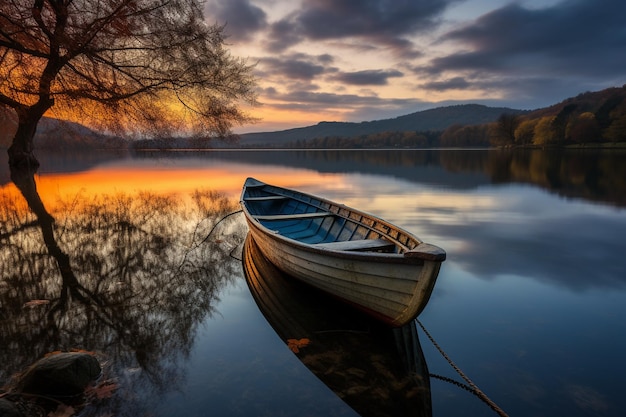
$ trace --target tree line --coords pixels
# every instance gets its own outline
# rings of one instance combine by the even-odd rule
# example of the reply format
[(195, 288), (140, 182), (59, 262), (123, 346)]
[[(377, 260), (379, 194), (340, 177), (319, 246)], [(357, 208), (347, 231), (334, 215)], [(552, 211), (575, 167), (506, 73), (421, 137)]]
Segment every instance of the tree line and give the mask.
[(555, 114), (545, 114), (545, 112), (532, 113), (527, 116), (516, 116), (503, 114), (496, 123), (492, 125), (491, 144), (499, 146), (524, 145), (570, 145), (594, 143), (607, 143), (626, 142), (626, 86), (617, 93), (612, 95), (598, 103), (596, 100), (586, 100), (591, 97), (592, 93), (582, 94), (575, 98), (567, 100), (560, 106)]
[(353, 137), (329, 136), (305, 140), (298, 140), (287, 143), (284, 147), (293, 148), (407, 148), (452, 147), (472, 147), (555, 146), (626, 142), (626, 85), (620, 88), (613, 88), (594, 93), (588, 92), (566, 100), (559, 104), (522, 115), (518, 114), (503, 113), (495, 122), (475, 125), (454, 124), (441, 131), (389, 131)]
[(348, 138), (340, 136), (328, 136), (306, 140), (299, 140), (288, 143), (285, 147), (303, 149), (307, 148), (324, 149), (359, 149), (382, 148), (402, 148), (433, 147), (438, 145), (436, 143), (440, 132), (396, 131), (390, 131), (371, 134), (366, 134)]

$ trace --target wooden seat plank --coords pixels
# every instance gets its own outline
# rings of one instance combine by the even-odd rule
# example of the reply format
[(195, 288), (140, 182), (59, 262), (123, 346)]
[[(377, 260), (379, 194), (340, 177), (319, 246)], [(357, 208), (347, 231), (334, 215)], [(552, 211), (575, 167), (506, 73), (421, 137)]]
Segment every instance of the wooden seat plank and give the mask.
[(331, 216), (333, 215), (333, 213), (327, 212), (310, 212), (308, 213), (287, 214), (281, 215), (255, 215), (254, 217), (259, 220), (267, 220), (271, 221), (286, 220), (291, 220), (310, 219)]
[(285, 196), (276, 195), (272, 195), (270, 196), (248, 197), (247, 197), (243, 200), (248, 201), (260, 201), (279, 200), (283, 200), (289, 198)]
[(313, 245), (317, 248), (344, 251), (361, 251), (384, 250), (389, 250), (394, 248), (395, 246), (393, 242), (383, 239), (364, 239), (362, 240), (341, 241), (335, 242), (321, 243)]

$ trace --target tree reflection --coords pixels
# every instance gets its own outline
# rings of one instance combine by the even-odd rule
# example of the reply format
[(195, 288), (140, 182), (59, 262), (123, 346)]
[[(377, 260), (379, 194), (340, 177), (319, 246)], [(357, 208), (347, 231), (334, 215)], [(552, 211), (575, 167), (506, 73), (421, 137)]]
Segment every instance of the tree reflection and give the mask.
[[(622, 207), (626, 207), (626, 165), (624, 161), (626, 154), (623, 149), (527, 149), (482, 149), (408, 150), (344, 151), (338, 150), (245, 152), (220, 153), (203, 157), (252, 164), (265, 164), (307, 169), (323, 173), (361, 173), (371, 175), (391, 176), (416, 183), (453, 189), (467, 189), (480, 187), (486, 184), (520, 183), (533, 185), (558, 195)], [(190, 158), (194, 155), (183, 153), (167, 156), (174, 158)], [(144, 154), (143, 158), (154, 158), (154, 154)]]
[(233, 277), (239, 265), (229, 254), (246, 233), (243, 222), (228, 222), (218, 229), (223, 235), (204, 240), (218, 219), (235, 209), (235, 203), (213, 192), (199, 190), (183, 199), (149, 193), (106, 195), (79, 195), (73, 201), (60, 201), (50, 214), (37, 194), (34, 173), (26, 169), (12, 172), (12, 180), (26, 199), (28, 206), (16, 195), (5, 191), (0, 194), (0, 329), (2, 336), (0, 381), (6, 382), (10, 375), (51, 351), (81, 349), (98, 352), (106, 358), (109, 373), (120, 380), (121, 385), (127, 384), (110, 403), (117, 415), (136, 415), (140, 407), (138, 390), (147, 390), (154, 394), (161, 392), (174, 382), (181, 379), (179, 362), (188, 355), (199, 324), (208, 315), (214, 314), (221, 288)]

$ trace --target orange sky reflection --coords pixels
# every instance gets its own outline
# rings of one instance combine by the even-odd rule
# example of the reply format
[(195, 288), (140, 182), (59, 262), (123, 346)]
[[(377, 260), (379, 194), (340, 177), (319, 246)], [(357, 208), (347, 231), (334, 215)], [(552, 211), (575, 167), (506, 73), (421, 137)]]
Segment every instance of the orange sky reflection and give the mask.
[[(116, 167), (104, 167), (77, 173), (63, 173), (43, 174), (36, 177), (37, 187), (40, 197), (49, 210), (53, 209), (56, 201), (78, 198), (86, 198), (90, 195), (112, 195), (122, 193), (131, 195), (140, 192), (151, 192), (164, 195), (189, 195), (197, 190), (210, 190), (217, 191), (234, 199), (238, 198), (244, 181), (247, 176), (253, 176), (263, 181), (277, 185), (293, 188), (300, 188), (323, 183), (336, 184), (342, 180), (339, 175), (322, 175), (313, 172), (298, 170), (271, 170), (259, 172), (245, 172), (219, 167), (186, 168), (168, 167), (163, 168), (145, 167)], [(12, 194), (18, 192), (13, 183), (0, 187), (0, 192)]]

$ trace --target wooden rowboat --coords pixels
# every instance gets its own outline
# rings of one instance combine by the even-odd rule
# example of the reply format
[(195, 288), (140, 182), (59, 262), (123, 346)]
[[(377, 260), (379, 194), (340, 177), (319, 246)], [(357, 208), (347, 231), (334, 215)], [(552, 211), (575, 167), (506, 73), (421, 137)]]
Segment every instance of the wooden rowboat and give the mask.
[(374, 216), (325, 199), (300, 192), (266, 184), (253, 178), (248, 178), (243, 187), (241, 203), (252, 237), (265, 257), (282, 271), (353, 305), (393, 327), (399, 327), (413, 320), (425, 307), (433, 290), (440, 267), (446, 256), (445, 251), (436, 246), (425, 243), (408, 232)]
[(398, 328), (391, 328), (318, 290), (313, 289), (285, 274), (265, 258), (249, 234), (243, 246), (242, 262), (247, 284), (259, 309), (277, 334), (308, 369), (350, 407), (363, 417), (401, 416), (412, 417), (432, 417), (432, 405), (429, 372), (419, 340), (415, 322)]

